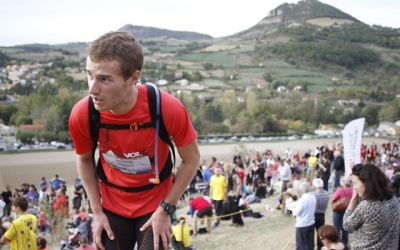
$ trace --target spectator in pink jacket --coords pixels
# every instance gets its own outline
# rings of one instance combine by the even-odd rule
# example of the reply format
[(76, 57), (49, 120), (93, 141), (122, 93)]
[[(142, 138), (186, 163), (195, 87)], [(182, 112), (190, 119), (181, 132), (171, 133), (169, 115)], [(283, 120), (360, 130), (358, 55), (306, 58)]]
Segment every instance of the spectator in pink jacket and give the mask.
[[(344, 178), (343, 176), (341, 183), (341, 187), (337, 188), (332, 198), (332, 202), (333, 202), (344, 196), (352, 197), (352, 193), (353, 191), (351, 187), (351, 177), (349, 176), (345, 176)], [(340, 241), (347, 246), (348, 240), (348, 233), (347, 231), (343, 229), (343, 222), (344, 212), (340, 213), (333, 211), (333, 223), (337, 230), (340, 236)]]

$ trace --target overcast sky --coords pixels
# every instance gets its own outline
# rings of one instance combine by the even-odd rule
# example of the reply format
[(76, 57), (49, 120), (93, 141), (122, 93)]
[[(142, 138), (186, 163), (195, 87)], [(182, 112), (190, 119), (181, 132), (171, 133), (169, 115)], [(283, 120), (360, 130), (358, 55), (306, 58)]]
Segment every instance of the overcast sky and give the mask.
[[(283, 3), (297, 3), (297, 0), (247, 0), (243, 1), (227, 0), (122, 0), (0, 0), (0, 46), (9, 46), (33, 43), (55, 44), (73, 42), (89, 42), (109, 31), (116, 30), (127, 24), (147, 26), (180, 31), (192, 31), (206, 34), (216, 37), (231, 35), (249, 28), (268, 15), (268, 12)], [(369, 25), (375, 24), (395, 28), (400, 28), (400, 0), (320, 0), (322, 2), (333, 6)]]

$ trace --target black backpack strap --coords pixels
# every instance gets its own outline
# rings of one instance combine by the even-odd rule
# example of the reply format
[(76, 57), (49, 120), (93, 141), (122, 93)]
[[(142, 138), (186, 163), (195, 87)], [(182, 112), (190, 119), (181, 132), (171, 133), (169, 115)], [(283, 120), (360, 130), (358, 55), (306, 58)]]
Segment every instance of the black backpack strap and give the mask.
[[(151, 118), (154, 124), (157, 119), (159, 119), (159, 136), (161, 140), (168, 144), (172, 152), (173, 160), (173, 164), (175, 164), (176, 160), (175, 151), (174, 146), (169, 135), (164, 123), (162, 115), (161, 95), (160, 93), (159, 100), (155, 100), (157, 99), (156, 91), (152, 85), (146, 83), (147, 90), (148, 96), (148, 101)], [(159, 105), (160, 110), (160, 114), (157, 118), (157, 105)]]
[[(95, 109), (93, 101), (91, 97), (88, 98), (89, 106), (88, 110), (89, 112), (89, 125), (90, 135), (93, 141), (92, 156), (93, 166), (95, 167), (97, 176), (101, 181), (107, 185), (126, 192), (139, 192), (151, 189), (156, 185), (151, 183), (147, 185), (139, 187), (122, 187), (109, 182), (104, 172), (103, 167), (99, 159), (96, 168), (95, 159), (95, 152), (97, 147), (99, 135), (99, 128), (116, 129), (124, 129), (137, 130), (149, 127), (153, 127), (157, 119), (159, 119), (159, 132), (158, 136), (166, 143), (169, 145), (170, 149), (167, 160), (162, 170), (159, 174), (160, 183), (167, 179), (171, 174), (175, 164), (175, 151), (174, 146), (170, 138), (162, 118), (161, 105), (161, 95), (160, 93), (158, 101), (154, 85), (146, 84), (148, 95), (148, 102), (150, 114), (152, 122), (143, 124), (139, 124), (135, 123), (126, 125), (106, 124), (100, 123), (100, 112)], [(160, 115), (157, 115), (157, 106), (160, 110)], [(173, 163), (171, 159), (171, 151), (173, 156)]]
[(135, 122), (131, 124), (111, 124), (101, 123), (99, 124), (99, 128), (102, 128), (116, 130), (131, 130), (135, 131), (148, 128), (155, 127), (155, 126), (154, 122), (144, 123), (139, 123)]
[(95, 152), (97, 147), (99, 135), (100, 113), (99, 111), (95, 109), (92, 97), (90, 96), (89, 95), (88, 101), (89, 121), (89, 129), (91, 138), (93, 142), (92, 151), (92, 157), (93, 165), (96, 169), (95, 160)]

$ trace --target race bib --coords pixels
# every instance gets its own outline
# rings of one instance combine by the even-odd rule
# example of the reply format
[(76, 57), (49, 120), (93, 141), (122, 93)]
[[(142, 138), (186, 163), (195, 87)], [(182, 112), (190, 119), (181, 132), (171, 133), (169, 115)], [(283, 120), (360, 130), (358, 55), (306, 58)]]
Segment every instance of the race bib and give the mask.
[(110, 150), (100, 149), (101, 153), (104, 159), (109, 166), (120, 171), (124, 173), (131, 174), (136, 174), (134, 175), (140, 174), (151, 173), (152, 171), (150, 160), (149, 156), (148, 156), (146, 151), (133, 152), (129, 153), (121, 153)]

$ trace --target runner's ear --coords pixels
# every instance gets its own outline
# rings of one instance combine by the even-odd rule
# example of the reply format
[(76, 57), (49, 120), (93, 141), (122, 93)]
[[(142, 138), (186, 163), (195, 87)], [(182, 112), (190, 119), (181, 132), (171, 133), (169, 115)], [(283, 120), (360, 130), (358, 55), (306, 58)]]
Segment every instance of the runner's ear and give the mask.
[(138, 70), (136, 70), (128, 80), (130, 85), (136, 85), (136, 83), (140, 82), (140, 80), (141, 72)]

